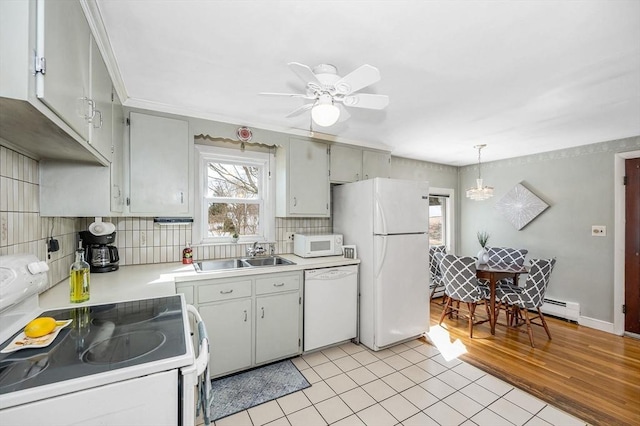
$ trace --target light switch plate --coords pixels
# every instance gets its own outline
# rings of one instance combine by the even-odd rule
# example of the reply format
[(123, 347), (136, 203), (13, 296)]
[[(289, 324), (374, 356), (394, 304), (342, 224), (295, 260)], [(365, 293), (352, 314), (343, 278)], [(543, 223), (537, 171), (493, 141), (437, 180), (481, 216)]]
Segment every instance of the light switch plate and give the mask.
[(592, 227), (592, 236), (602, 237), (606, 236), (606, 226), (600, 225), (595, 225), (593, 226)]

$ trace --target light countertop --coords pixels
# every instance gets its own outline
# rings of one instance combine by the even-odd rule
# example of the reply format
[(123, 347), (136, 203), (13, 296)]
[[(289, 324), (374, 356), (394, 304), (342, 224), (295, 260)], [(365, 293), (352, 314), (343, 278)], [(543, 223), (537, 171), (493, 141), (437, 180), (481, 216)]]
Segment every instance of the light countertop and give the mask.
[[(117, 271), (106, 273), (91, 273), (90, 278), (90, 300), (73, 306), (81, 306), (172, 295), (176, 293), (175, 282), (181, 282), (215, 278), (221, 278), (301, 270), (333, 267), (360, 263), (359, 259), (347, 259), (341, 256), (332, 256), (306, 259), (290, 254), (284, 254), (279, 256), (292, 261), (296, 264), (267, 267), (245, 268), (197, 273), (192, 265), (187, 265), (180, 263), (170, 263), (122, 266)], [(40, 309), (47, 310), (70, 306), (68, 280), (63, 280), (39, 296)]]

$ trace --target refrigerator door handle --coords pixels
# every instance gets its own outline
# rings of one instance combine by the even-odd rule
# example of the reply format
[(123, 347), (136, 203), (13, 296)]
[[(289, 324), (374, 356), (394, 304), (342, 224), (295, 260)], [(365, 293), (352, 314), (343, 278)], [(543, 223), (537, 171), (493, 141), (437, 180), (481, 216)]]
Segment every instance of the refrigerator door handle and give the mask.
[[(376, 193), (374, 198), (375, 206), (378, 215), (374, 216), (374, 221), (376, 220), (375, 217), (379, 218), (380, 227), (379, 234), (383, 234), (383, 235), (387, 234), (387, 222), (384, 211), (382, 207), (382, 204), (379, 199), (379, 195), (380, 194)], [(374, 228), (376, 226), (374, 222)], [(374, 232), (375, 234), (375, 229)]]
[(378, 277), (383, 267), (387, 252), (387, 248), (388, 238), (385, 236), (380, 236), (381, 238), (382, 244), (381, 251), (381, 255), (378, 260), (377, 264), (377, 268), (375, 272), (375, 277)]

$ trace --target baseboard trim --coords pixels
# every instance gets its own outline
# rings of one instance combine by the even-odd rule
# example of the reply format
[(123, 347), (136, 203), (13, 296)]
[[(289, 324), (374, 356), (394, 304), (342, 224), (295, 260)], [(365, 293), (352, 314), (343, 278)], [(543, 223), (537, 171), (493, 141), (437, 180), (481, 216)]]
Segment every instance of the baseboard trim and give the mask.
[(596, 319), (583, 316), (578, 317), (578, 323), (579, 325), (591, 328), (613, 334), (616, 334), (614, 330), (614, 325), (612, 322), (608, 322)]

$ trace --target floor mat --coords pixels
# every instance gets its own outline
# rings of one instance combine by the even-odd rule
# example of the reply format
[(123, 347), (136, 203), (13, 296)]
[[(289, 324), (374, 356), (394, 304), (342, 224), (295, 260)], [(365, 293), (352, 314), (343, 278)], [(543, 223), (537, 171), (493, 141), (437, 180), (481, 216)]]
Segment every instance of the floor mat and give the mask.
[(211, 417), (213, 421), (220, 419), (255, 406), (309, 387), (309, 383), (289, 359), (230, 376), (212, 380), (212, 387), (213, 401), (211, 405)]

